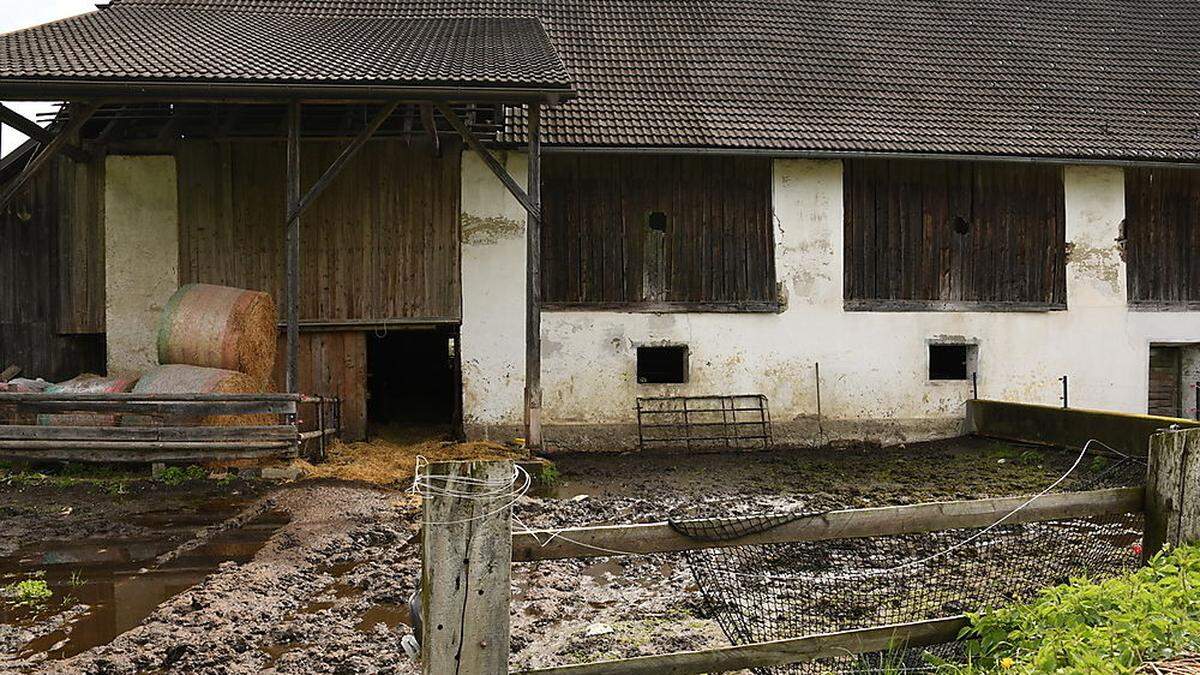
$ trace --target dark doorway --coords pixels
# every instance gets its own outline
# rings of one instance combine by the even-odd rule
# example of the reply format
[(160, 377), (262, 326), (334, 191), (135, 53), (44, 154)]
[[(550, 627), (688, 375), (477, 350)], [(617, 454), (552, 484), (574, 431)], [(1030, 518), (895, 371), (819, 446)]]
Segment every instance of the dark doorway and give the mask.
[(458, 352), (458, 329), (452, 328), (409, 329), (393, 331), (383, 335), (370, 335), (367, 341), (368, 379), (368, 421), (373, 435), (387, 428), (422, 426), (427, 427), (444, 427), (451, 433), (457, 434), (461, 413), (461, 391)]
[(1172, 346), (1151, 346), (1150, 353), (1148, 399), (1148, 412), (1152, 415), (1171, 417), (1181, 417), (1182, 367), (1181, 348)]

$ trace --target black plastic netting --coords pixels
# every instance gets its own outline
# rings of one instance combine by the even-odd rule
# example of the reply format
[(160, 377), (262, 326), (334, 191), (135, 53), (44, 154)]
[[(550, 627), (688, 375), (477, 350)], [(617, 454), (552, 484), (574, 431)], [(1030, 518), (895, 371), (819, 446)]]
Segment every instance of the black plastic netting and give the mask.
[[(952, 616), (1027, 599), (1041, 589), (1081, 576), (1106, 577), (1136, 568), (1141, 559), (1134, 545), (1141, 541), (1142, 525), (1140, 513), (1012, 525), (1002, 524), (963, 544), (984, 529), (946, 530), (937, 533), (687, 551), (685, 555), (713, 616), (735, 645)], [(953, 643), (881, 654), (853, 656), (754, 670), (762, 674), (843, 672), (916, 671), (932, 668), (927, 654), (944, 659), (962, 658), (962, 645)], [(676, 530), (698, 540), (726, 540), (769, 529), (813, 513), (708, 521), (702, 526), (685, 521), (671, 523)], [(1095, 476), (1070, 486), (1071, 492), (1144, 484), (1145, 463), (1127, 458)]]

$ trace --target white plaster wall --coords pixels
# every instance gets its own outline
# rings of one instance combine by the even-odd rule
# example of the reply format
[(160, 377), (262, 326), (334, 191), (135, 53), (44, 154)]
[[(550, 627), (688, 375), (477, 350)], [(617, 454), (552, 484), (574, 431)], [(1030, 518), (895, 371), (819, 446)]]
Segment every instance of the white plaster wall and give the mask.
[[(489, 425), (519, 426), (523, 420), (525, 307), (526, 287), (526, 216), (523, 208), (475, 154), (468, 152), (462, 157), (462, 269), (463, 319), (461, 332), (464, 398), (464, 422), (469, 428), (486, 430)], [(512, 153), (500, 156), (512, 176), (524, 186), (527, 174), (527, 157), (522, 154)]]
[(105, 210), (105, 243), (107, 360), (109, 373), (141, 373), (157, 365), (156, 331), (162, 309), (178, 286), (178, 214), (175, 158), (170, 156), (109, 156), (106, 161)]
[[(1108, 167), (1065, 167), (1068, 248), (1068, 311), (1039, 313), (930, 312), (844, 312), (842, 166), (839, 161), (775, 160), (774, 193), (777, 274), (789, 304), (778, 314), (651, 314), (600, 312), (548, 312), (543, 315), (545, 416), (548, 425), (630, 424), (635, 421), (633, 406), (638, 395), (763, 393), (769, 397), (777, 437), (799, 444), (825, 442), (837, 436), (890, 442), (952, 434), (959, 428), (970, 382), (932, 382), (927, 379), (927, 341), (950, 336), (978, 342), (980, 396), (1045, 404), (1060, 403), (1061, 375), (1069, 375), (1071, 406), (1137, 412), (1146, 411), (1149, 343), (1160, 341), (1200, 341), (1200, 316), (1192, 312), (1129, 312), (1126, 308), (1125, 270), (1117, 240), (1124, 215), (1122, 170)], [(521, 314), (523, 244), (517, 242), (463, 247), (487, 258), (488, 278), (464, 252), (464, 274), (477, 276), (470, 284), (464, 277), (464, 321), (491, 324), (498, 309), (505, 313), (503, 330), (485, 332), (513, 343), (469, 358), (470, 381), (466, 407), (468, 419), (516, 423), (521, 420)], [(635, 372), (636, 345), (657, 342), (686, 342), (691, 349), (690, 382), (682, 385), (638, 385)], [(513, 219), (521, 215), (515, 204), (486, 184), (495, 181), (464, 163), (464, 203), (489, 204)], [(822, 433), (817, 433), (815, 363), (821, 371)], [(471, 352), (464, 327), (464, 353)], [(472, 318), (472, 306), (485, 316)]]

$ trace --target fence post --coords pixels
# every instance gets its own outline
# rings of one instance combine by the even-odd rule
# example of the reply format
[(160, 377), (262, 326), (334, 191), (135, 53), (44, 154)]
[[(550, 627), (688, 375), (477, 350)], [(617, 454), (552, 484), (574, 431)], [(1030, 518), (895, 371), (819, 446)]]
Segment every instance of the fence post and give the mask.
[(487, 675), (507, 673), (509, 652), (510, 569), (512, 552), (511, 515), (513, 463), (509, 461), (443, 462), (430, 464), (423, 510), (422, 597), (422, 670), (425, 675)]
[(1148, 559), (1166, 546), (1200, 541), (1200, 429), (1162, 431), (1151, 436), (1145, 497), (1145, 524), (1143, 548), (1143, 558)]

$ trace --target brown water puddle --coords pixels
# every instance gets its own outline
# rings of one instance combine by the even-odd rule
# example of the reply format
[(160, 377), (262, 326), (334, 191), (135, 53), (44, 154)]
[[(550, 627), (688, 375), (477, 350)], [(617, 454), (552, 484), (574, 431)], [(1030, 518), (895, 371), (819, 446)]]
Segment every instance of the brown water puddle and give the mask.
[[(0, 561), (0, 586), (31, 578), (43, 579), (54, 595), (42, 605), (18, 607), (0, 601), (0, 623), (33, 627), (67, 612), (72, 618), (61, 627), (23, 646), (21, 657), (44, 652), (53, 658), (65, 658), (112, 641), (118, 635), (138, 625), (163, 602), (206, 578), (222, 561), (248, 562), (287, 518), (282, 512), (267, 512), (242, 527), (217, 534), (210, 541), (160, 567), (153, 567), (154, 558), (172, 549), (179, 541), (165, 536), (170, 530), (190, 529), (218, 523), (237, 512), (230, 503), (214, 509), (204, 509), (178, 514), (159, 514), (147, 519), (147, 525), (164, 527), (163, 535), (125, 539), (52, 542), (29, 546)], [(86, 610), (76, 616), (70, 610), (86, 605)]]

